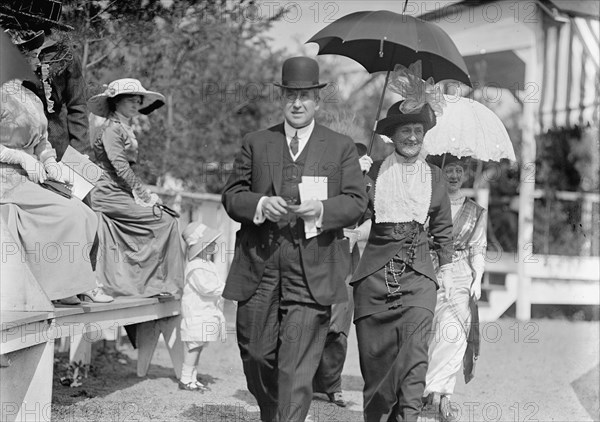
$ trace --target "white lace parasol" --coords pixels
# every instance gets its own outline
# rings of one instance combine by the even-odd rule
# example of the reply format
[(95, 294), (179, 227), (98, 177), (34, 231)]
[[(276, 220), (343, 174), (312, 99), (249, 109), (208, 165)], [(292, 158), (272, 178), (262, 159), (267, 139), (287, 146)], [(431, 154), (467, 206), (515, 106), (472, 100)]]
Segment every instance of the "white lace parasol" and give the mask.
[(494, 112), (482, 104), (472, 99), (445, 95), (446, 103), (441, 116), (437, 116), (437, 123), (425, 136), (423, 148), (429, 155), (441, 155), (445, 153), (449, 153), (460, 158), (467, 156), (484, 161), (498, 161), (505, 158), (515, 163), (516, 159), (512, 143), (502, 122)]

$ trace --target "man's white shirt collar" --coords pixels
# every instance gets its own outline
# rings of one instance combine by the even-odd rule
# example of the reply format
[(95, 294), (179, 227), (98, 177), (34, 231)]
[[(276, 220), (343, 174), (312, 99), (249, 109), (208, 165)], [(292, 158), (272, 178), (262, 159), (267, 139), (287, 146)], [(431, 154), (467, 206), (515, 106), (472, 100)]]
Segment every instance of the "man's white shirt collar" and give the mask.
[(315, 125), (315, 120), (313, 119), (308, 125), (298, 129), (292, 127), (285, 119), (284, 124), (284, 128), (286, 137), (286, 141), (289, 149), (291, 140), (296, 133), (299, 139), (298, 151), (296, 155), (293, 155), (290, 148), (290, 154), (295, 161), (302, 152), (308, 141), (314, 129)]

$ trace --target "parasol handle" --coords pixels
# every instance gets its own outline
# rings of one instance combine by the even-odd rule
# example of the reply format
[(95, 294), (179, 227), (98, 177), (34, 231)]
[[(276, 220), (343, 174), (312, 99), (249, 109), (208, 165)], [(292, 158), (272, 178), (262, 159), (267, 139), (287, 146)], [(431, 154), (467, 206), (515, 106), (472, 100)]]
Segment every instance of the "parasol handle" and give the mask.
[(409, 0), (405, 0), (405, 3), (404, 4), (402, 13), (404, 14), (405, 13), (408, 1)]
[(378, 108), (375, 116), (375, 120), (369, 144), (368, 143), (367, 155), (371, 156), (371, 152), (374, 142), (375, 136), (375, 132), (379, 118), (380, 113), (382, 106), (386, 88), (387, 86), (390, 74), (390, 70), (388, 70), (386, 74), (386, 76), (383, 89), (378, 106)]

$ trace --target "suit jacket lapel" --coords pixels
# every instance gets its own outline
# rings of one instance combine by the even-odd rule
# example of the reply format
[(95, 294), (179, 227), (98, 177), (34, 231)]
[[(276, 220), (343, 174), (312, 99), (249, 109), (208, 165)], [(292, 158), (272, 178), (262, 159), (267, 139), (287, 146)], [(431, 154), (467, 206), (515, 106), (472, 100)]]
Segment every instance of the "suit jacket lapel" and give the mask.
[(285, 142), (285, 136), (284, 125), (282, 124), (275, 128), (266, 144), (266, 151), (267, 161), (266, 165), (268, 166), (275, 194), (278, 196), (282, 186), (283, 146)]
[(324, 156), (327, 147), (327, 143), (321, 126), (316, 123), (306, 148), (308, 148), (307, 156), (303, 172), (303, 176), (315, 176), (319, 174), (319, 165)]

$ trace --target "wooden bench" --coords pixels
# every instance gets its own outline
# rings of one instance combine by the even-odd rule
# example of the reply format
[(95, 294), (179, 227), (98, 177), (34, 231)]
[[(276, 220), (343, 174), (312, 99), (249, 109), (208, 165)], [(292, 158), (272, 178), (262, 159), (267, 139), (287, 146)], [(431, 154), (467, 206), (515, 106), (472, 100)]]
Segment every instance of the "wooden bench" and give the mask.
[(55, 341), (68, 336), (71, 340), (70, 360), (90, 364), (92, 343), (101, 338), (102, 330), (136, 324), (138, 355), (137, 372), (139, 376), (145, 376), (161, 333), (170, 353), (176, 377), (180, 378), (183, 350), (178, 328), (180, 321), (180, 301), (173, 298), (118, 298), (113, 302), (105, 304), (85, 303), (75, 306), (54, 307), (31, 273), (21, 255), (9, 253), (15, 243), (2, 222), (0, 227), (2, 254), (0, 269), (0, 419), (4, 422), (23, 421), (49, 421), (51, 417), (51, 407)]
[(54, 345), (56, 340), (67, 337), (72, 339), (70, 355), (72, 361), (90, 363), (92, 343), (101, 338), (102, 330), (137, 323), (137, 339), (138, 355), (137, 370), (138, 376), (145, 376), (147, 372), (160, 335), (162, 334), (171, 357), (175, 374), (179, 379), (183, 354), (178, 328), (179, 322), (180, 301), (174, 299), (168, 300), (129, 298), (119, 298), (110, 304), (83, 304), (79, 306), (58, 307), (52, 312), (19, 312), (9, 311), (0, 313), (1, 334), (0, 351), (0, 377), (2, 381), (0, 391), (1, 421), (35, 421), (50, 420), (54, 355)]

